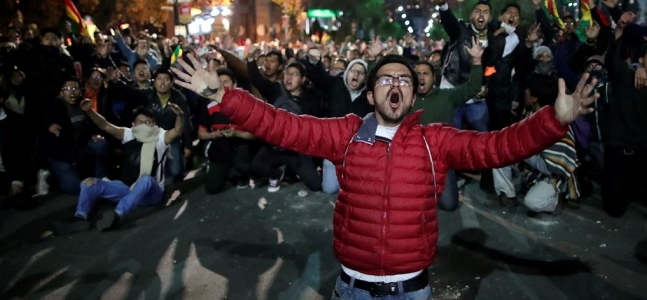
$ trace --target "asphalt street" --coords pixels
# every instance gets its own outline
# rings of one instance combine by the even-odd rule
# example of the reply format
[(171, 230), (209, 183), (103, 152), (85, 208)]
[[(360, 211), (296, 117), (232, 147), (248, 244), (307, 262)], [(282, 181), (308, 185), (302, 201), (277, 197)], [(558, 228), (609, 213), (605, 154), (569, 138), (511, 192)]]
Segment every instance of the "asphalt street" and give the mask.
[[(0, 299), (256, 299), (329, 299), (341, 268), (332, 251), (332, 217), (336, 197), (319, 192), (300, 197), (301, 184), (284, 185), (278, 193), (269, 194), (264, 187), (242, 190), (231, 188), (219, 195), (206, 195), (197, 176), (183, 186), (181, 195), (163, 207), (142, 209), (116, 230), (101, 233), (94, 229), (79, 234), (54, 235), (50, 230), (52, 224), (73, 215), (76, 198), (64, 195), (52, 196), (36, 208), (28, 211), (0, 210)], [(616, 299), (620, 300), (647, 299), (647, 208), (637, 203), (633, 204), (624, 218), (612, 219), (603, 213), (598, 195), (584, 201), (580, 209), (565, 209), (561, 215), (530, 219), (523, 208), (488, 208), (482, 203), (487, 196), (472, 182), (463, 189), (461, 209), (453, 213), (439, 212), (440, 233), (436, 260), (430, 269), (434, 299)], [(111, 207), (103, 204), (97, 212)]]

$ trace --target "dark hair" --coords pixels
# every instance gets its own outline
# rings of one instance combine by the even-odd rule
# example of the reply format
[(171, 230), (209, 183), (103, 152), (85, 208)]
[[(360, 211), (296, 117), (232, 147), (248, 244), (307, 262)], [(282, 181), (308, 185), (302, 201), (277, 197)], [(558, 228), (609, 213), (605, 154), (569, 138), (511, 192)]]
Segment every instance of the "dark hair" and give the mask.
[(430, 57), (434, 55), (435, 54), (437, 54), (442, 56), (442, 51), (440, 50), (435, 50), (430, 53)]
[(119, 67), (128, 67), (129, 70), (131, 68), (129, 64), (127, 64), (129, 63), (125, 61), (121, 61), (118, 66)]
[(54, 28), (46, 28), (42, 30), (41, 35), (43, 38), (47, 33), (51, 33), (55, 35), (60, 39), (62, 39), (62, 35), (61, 32)]
[(133, 67), (133, 69), (137, 67), (137, 66), (141, 64), (145, 64), (145, 65), (149, 66), (149, 64), (147, 60), (142, 59), (138, 59), (134, 62)]
[(385, 65), (393, 63), (405, 65), (410, 72), (413, 82), (413, 91), (414, 93), (418, 90), (419, 80), (417, 75), (411, 64), (411, 62), (402, 56), (393, 54), (391, 54), (384, 57), (376, 63), (370, 71), (367, 78), (366, 84), (366, 88), (368, 92), (373, 92), (377, 79), (377, 74), (380, 68)]
[(562, 17), (562, 21), (565, 21), (567, 19), (573, 19), (571, 20), (575, 21), (575, 17), (572, 15), (567, 15)]
[(264, 54), (259, 54), (261, 55), (258, 55), (257, 59), (263, 57), (264, 58), (268, 55)]
[(284, 59), (282, 53), (277, 50), (273, 50), (268, 53), (267, 53), (266, 57), (275, 56), (277, 57), (279, 64), (279, 65), (283, 65), (284, 63)]
[(531, 96), (536, 97), (538, 102), (540, 106), (553, 105), (558, 95), (558, 82), (555, 77), (549, 76), (533, 73), (530, 77), (528, 83), (528, 88)]
[(292, 62), (286, 67), (286, 71), (289, 68), (294, 68), (298, 69), (299, 72), (302, 78), (306, 76), (306, 68), (302, 63), (298, 62)]
[(435, 76), (434, 68), (432, 64), (429, 61), (423, 60), (415, 63), (414, 67), (418, 66), (419, 65), (423, 65), (428, 66), (431, 72), (432, 76)]
[(62, 82), (63, 86), (68, 82), (75, 82), (79, 84), (80, 86), (80, 81), (78, 77), (74, 76), (67, 76), (65, 77), (64, 77)]
[(332, 63), (334, 64), (335, 62), (340, 61), (344, 63), (344, 67), (345, 69), (348, 68), (349, 62), (346, 58), (342, 57), (337, 57)]
[(505, 13), (507, 10), (507, 9), (512, 7), (517, 9), (519, 13), (520, 11), (521, 13), (521, 9), (519, 5), (515, 3), (508, 3), (510, 4), (506, 4), (501, 11), (501, 14)]
[(152, 109), (144, 106), (139, 106), (133, 110), (132, 118), (132, 122), (134, 122), (139, 115), (143, 115), (152, 119), (152, 120), (156, 120), (155, 119), (154, 113)]
[(155, 71), (155, 72), (152, 78), (155, 79), (157, 79), (158, 76), (162, 74), (167, 74), (170, 78), (171, 82), (172, 80), (173, 82), (174, 76), (170, 70), (166, 68), (162, 68)]
[(332, 57), (329, 55), (325, 55), (322, 57), (322, 61), (324, 59), (328, 59), (331, 63), (332, 61)]
[(230, 70), (226, 68), (222, 67), (222, 68), (217, 69), (217, 72), (218, 76), (228, 76), (235, 85), (237, 83), (237, 79), (233, 71)]
[(492, 8), (490, 2), (487, 0), (480, 0), (476, 2), (473, 7), (472, 10), (475, 8), (476, 8), (476, 6), (480, 5), (484, 5), (488, 6), (491, 11)]

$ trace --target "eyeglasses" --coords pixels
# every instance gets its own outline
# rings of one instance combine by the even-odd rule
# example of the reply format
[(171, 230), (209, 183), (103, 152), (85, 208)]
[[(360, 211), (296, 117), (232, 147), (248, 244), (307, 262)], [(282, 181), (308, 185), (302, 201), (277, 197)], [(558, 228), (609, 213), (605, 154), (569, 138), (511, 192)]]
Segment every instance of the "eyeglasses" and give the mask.
[(394, 84), (395, 80), (397, 78), (398, 86), (403, 87), (409, 87), (413, 85), (413, 80), (411, 77), (407, 76), (397, 76), (397, 77), (389, 75), (383, 75), (379, 77), (378, 78), (376, 84), (380, 86), (390, 86)]
[(359, 70), (355, 70), (351, 69), (350, 71), (349, 69), (350, 74), (352, 74), (358, 76), (364, 76), (366, 73), (363, 71)]
[(104, 78), (100, 75), (94, 75), (90, 77), (92, 79), (101, 80)]
[(73, 86), (66, 86), (61, 88), (62, 91), (79, 91), (80, 89), (79, 87)]
[(299, 73), (287, 73), (286, 72), (285, 77), (292, 78), (296, 78), (301, 77), (301, 74)]
[(591, 64), (586, 68), (591, 71), (593, 70), (598, 71), (602, 69), (603, 67), (602, 65), (593, 63)]
[(152, 120), (135, 120), (135, 125), (140, 125), (144, 124), (149, 126), (153, 124), (155, 122)]

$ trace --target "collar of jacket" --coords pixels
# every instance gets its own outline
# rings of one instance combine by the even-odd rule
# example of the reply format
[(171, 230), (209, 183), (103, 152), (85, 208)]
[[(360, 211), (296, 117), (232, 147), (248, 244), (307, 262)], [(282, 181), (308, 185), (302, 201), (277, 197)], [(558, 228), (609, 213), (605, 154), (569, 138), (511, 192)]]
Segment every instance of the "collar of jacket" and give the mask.
[[(365, 116), (362, 124), (352, 140), (356, 142), (361, 142), (373, 145), (376, 140), (376, 134), (378, 123), (375, 113), (370, 113)], [(408, 129), (412, 126), (420, 123), (419, 118), (423, 114), (424, 110), (422, 109), (408, 115), (403, 121), (400, 125), (399, 131), (404, 129)]]

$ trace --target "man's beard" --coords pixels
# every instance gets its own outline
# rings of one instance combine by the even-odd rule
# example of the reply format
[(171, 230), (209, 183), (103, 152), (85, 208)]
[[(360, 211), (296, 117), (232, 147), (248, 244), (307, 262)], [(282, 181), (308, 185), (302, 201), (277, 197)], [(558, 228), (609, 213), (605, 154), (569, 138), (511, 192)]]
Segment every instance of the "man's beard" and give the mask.
[[(400, 124), (406, 117), (408, 113), (408, 111), (403, 112), (400, 116), (394, 118), (394, 117), (389, 116), (389, 110), (393, 111), (391, 107), (387, 107), (386, 109), (381, 108), (380, 106), (376, 106), (376, 113), (386, 122), (392, 124)], [(388, 102), (384, 104), (388, 106)]]

